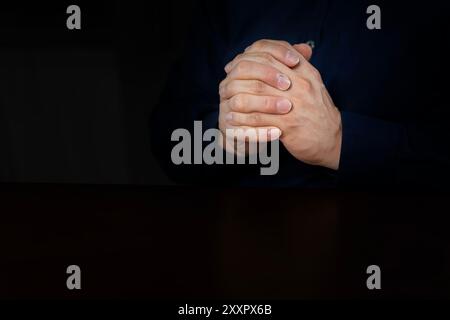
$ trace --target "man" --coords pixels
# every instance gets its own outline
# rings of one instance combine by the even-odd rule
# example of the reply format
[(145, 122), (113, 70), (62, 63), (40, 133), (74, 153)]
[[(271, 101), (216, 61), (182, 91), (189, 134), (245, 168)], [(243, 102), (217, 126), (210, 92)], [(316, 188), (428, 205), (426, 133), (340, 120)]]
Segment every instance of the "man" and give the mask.
[[(373, 3), (362, 1), (301, 0), (297, 1), (230, 1), (204, 5), (193, 38), (189, 38), (187, 45), (190, 52), (175, 69), (154, 118), (153, 133), (155, 151), (172, 178), (191, 183), (195, 181), (224, 184), (316, 187), (418, 185), (445, 186), (449, 175), (449, 145), (445, 121), (449, 113), (443, 96), (444, 82), (439, 77), (448, 70), (444, 37), (448, 36), (445, 15), (448, 11), (445, 4), (431, 4), (426, 8), (403, 4), (379, 4), (381, 11), (381, 29), (372, 30), (366, 26), (367, 8)], [(218, 127), (225, 134), (226, 130), (241, 128), (269, 129), (269, 140), (279, 138), (282, 144), (279, 174), (271, 177), (261, 176), (251, 167), (219, 166), (175, 166), (170, 163), (170, 132), (176, 128), (191, 128), (195, 120), (203, 121), (204, 130)]]

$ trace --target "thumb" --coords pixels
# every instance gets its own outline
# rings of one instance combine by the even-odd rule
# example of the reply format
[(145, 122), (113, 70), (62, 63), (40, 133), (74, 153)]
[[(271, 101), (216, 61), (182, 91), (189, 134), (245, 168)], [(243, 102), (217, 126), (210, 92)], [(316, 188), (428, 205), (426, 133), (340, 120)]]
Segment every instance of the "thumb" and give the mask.
[(308, 45), (303, 43), (301, 44), (295, 44), (293, 47), (308, 61), (310, 60), (313, 52), (312, 53), (312, 48)]

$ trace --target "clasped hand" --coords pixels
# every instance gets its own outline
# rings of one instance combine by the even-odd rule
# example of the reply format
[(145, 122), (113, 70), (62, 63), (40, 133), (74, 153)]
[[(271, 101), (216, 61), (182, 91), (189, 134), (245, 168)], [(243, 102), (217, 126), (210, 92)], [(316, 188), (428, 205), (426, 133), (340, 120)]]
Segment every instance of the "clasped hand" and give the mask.
[(313, 51), (307, 44), (292, 45), (284, 41), (266, 40), (261, 40), (256, 42), (225, 66), (226, 77), (219, 85), (220, 103), (219, 128), (225, 136), (228, 130), (266, 129), (266, 136), (257, 138), (268, 141), (279, 139), (290, 153), (299, 160), (308, 164), (321, 166), (336, 170), (338, 169), (341, 149), (342, 131), (341, 116), (339, 111), (334, 104), (322, 80), (320, 73), (309, 61)]

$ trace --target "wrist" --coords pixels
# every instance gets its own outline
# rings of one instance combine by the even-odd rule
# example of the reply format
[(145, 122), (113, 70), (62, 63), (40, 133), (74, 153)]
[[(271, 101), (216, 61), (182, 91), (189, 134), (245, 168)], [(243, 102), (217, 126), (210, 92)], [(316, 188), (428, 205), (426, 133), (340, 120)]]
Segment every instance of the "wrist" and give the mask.
[(342, 123), (340, 117), (340, 113), (339, 116), (339, 125), (333, 139), (334, 140), (333, 147), (328, 151), (326, 156), (325, 157), (327, 160), (324, 165), (326, 167), (333, 170), (337, 171), (339, 168), (341, 155), (342, 139)]

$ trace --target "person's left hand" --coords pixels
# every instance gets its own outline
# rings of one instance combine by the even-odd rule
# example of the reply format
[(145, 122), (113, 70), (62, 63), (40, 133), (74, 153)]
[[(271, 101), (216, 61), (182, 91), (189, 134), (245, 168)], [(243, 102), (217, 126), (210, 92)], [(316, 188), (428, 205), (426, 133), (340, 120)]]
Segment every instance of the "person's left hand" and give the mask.
[[(244, 53), (239, 55), (224, 68), (227, 73), (226, 79), (221, 82), (219, 91), (222, 103), (229, 112), (223, 116), (228, 123), (233, 126), (252, 127), (278, 127), (281, 131), (280, 140), (291, 154), (299, 160), (308, 164), (322, 166), (336, 170), (338, 169), (341, 149), (342, 131), (341, 116), (339, 111), (334, 104), (323, 82), (319, 71), (304, 58), (312, 53), (310, 47), (304, 44), (292, 46), (300, 53), (298, 65), (292, 67), (280, 62), (279, 53), (293, 47), (286, 42), (269, 40), (261, 40), (249, 47)], [(263, 101), (273, 101), (273, 97), (284, 97), (291, 102), (292, 106), (289, 112), (282, 114), (266, 113), (267, 105)]]

